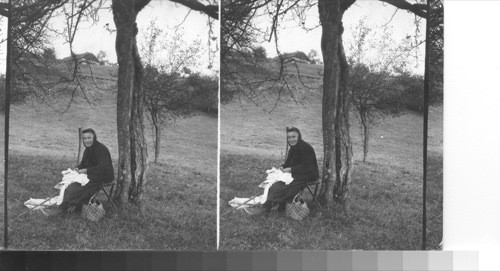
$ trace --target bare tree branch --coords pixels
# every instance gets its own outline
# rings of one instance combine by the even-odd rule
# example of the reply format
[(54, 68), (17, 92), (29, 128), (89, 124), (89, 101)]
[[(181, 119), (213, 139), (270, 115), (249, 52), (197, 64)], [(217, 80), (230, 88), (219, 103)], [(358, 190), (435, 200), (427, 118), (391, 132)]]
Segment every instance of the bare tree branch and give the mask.
[(385, 2), (394, 6), (398, 8), (406, 10), (411, 12), (422, 18), (427, 18), (427, 9), (425, 4), (420, 4), (418, 3), (412, 4), (404, 0), (381, 0), (379, 1)]
[(187, 7), (193, 10), (202, 12), (215, 19), (219, 19), (218, 5), (205, 5), (202, 3), (196, 0), (170, 0), (173, 2), (178, 3)]

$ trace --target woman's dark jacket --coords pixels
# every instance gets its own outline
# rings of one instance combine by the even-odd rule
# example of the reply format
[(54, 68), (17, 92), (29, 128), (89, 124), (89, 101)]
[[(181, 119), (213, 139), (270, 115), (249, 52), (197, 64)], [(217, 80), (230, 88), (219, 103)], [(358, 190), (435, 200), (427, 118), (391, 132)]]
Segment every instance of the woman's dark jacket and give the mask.
[(101, 143), (95, 140), (91, 146), (85, 149), (81, 163), (78, 165), (78, 169), (87, 169), (87, 176), (90, 182), (112, 182), (114, 178), (114, 171), (113, 167), (110, 153), (107, 147)]
[(282, 166), (284, 168), (290, 167), (293, 179), (299, 181), (309, 182), (316, 181), (319, 176), (318, 167), (315, 153), (313, 148), (307, 143), (301, 139), (299, 139), (296, 145), (291, 147), (288, 154), (287, 158), (285, 162)]
[(300, 139), (300, 131), (299, 134), (299, 139), (296, 145), (291, 147), (288, 154), (285, 163), (281, 166), (284, 168), (290, 167), (294, 181), (287, 185), (283, 182), (277, 182), (272, 185), (269, 190), (267, 201), (272, 202), (291, 202), (295, 196), (305, 187), (306, 183), (316, 181), (319, 177), (316, 157), (313, 148), (307, 143)]

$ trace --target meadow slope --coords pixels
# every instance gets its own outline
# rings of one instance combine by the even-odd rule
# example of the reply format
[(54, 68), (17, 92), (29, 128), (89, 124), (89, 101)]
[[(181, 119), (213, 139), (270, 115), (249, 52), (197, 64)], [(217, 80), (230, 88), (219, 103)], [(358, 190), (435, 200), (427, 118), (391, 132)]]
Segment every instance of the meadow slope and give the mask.
[[(5, 116), (2, 112), (0, 115), (0, 146), (2, 149), (0, 152), (0, 164), (1, 162), (0, 169), (0, 203), (0, 231), (3, 232), (4, 230), (4, 167), (5, 163), (4, 156), (4, 147), (5, 142), (4, 138)], [(3, 233), (0, 239), (1, 244), (0, 246), (3, 246), (4, 242), (3, 237), (4, 239)]]
[[(355, 164), (349, 198), (349, 216), (327, 210), (320, 211), (314, 208), (308, 218), (302, 221), (295, 221), (275, 212), (265, 216), (250, 217), (240, 209), (221, 218), (220, 249), (244, 249), (259, 250), (292, 249), (319, 250), (355, 249), (398, 250), (419, 250), (421, 245), (422, 191), (422, 144), (423, 116), (407, 110), (400, 117), (382, 119), (372, 131), (368, 161), (362, 163), (362, 144), (358, 122), (351, 113), (351, 132)], [(221, 214), (232, 208), (226, 203), (234, 197), (249, 197), (263, 192), (256, 186), (265, 179), (265, 170), (283, 164), (286, 144), (285, 126), (294, 126), (300, 128), (304, 140), (310, 143), (315, 149), (321, 173), (323, 154), (321, 120), (321, 99), (320, 82), (312, 79), (307, 82), (313, 87), (307, 88), (295, 83), (294, 99), (282, 96), (276, 106), (276, 93), (269, 92), (257, 101), (237, 99), (221, 107), (221, 165), (220, 174)], [(442, 240), (442, 163), (443, 113), (442, 106), (430, 107), (429, 132), (428, 218), (428, 248), (435, 248)]]
[[(162, 152), (157, 164), (151, 163), (145, 193), (145, 212), (140, 214), (132, 207), (127, 207), (116, 215), (109, 214), (97, 223), (84, 220), (74, 214), (64, 218), (48, 219), (38, 211), (31, 212), (10, 223), (9, 231), (11, 248), (22, 249), (216, 249), (217, 117), (197, 112), (186, 118), (180, 119), (166, 127), (162, 137)], [(91, 127), (96, 130), (97, 138), (109, 148), (116, 169), (118, 154), (116, 124), (116, 90), (114, 81), (97, 79), (98, 89), (89, 78), (85, 81), (87, 100), (80, 93), (73, 104), (66, 111), (69, 95), (56, 96), (45, 102), (34, 99), (12, 107), (10, 125), (10, 159), (9, 216), (11, 220), (26, 210), (22, 203), (30, 198), (45, 198), (57, 192), (53, 187), (61, 178), (61, 171), (76, 165), (78, 146), (78, 127)], [(153, 155), (151, 132), (146, 122), (149, 157)]]

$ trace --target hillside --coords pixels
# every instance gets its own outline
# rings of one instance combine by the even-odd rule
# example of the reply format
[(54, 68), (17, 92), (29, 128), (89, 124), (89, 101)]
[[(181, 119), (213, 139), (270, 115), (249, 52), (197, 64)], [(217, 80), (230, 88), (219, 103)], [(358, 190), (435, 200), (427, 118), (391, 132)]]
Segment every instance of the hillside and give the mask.
[[(4, 149), (0, 153), (0, 194), (1, 192), (0, 199), (0, 230), (3, 231), (4, 229), (4, 167), (5, 163), (4, 156)], [(3, 149), (4, 146), (4, 138), (5, 116), (2, 112), (2, 114), (0, 114), (0, 145)], [(4, 243), (3, 236), (1, 238), (0, 236), (0, 241), (3, 245)]]
[[(25, 215), (10, 228), (11, 247), (18, 249), (215, 249), (216, 235), (217, 131), (217, 117), (199, 112), (165, 127), (161, 155), (157, 164), (151, 163), (145, 191), (145, 214), (139, 215), (136, 210), (125, 210), (116, 217), (110, 215), (94, 226), (91, 221), (84, 221), (77, 216), (59, 222), (66, 231), (37, 211)], [(118, 155), (116, 123), (116, 81), (112, 80), (115, 67), (91, 66), (93, 74), (106, 79), (86, 78), (82, 81), (86, 93), (77, 92), (73, 103), (67, 108), (71, 95), (71, 90), (61, 90), (49, 98), (31, 98), (26, 103), (12, 106), (10, 122), (10, 140), (11, 166), (9, 198), (11, 219), (27, 210), (21, 203), (30, 198), (44, 198), (55, 193), (53, 187), (61, 178), (60, 171), (75, 166), (78, 147), (78, 127), (91, 127), (95, 129), (98, 140), (109, 148), (116, 172)], [(146, 127), (149, 157), (153, 155), (151, 131), (146, 119)], [(61, 235), (61, 239), (53, 239), (56, 234)], [(132, 240), (126, 236), (135, 236)]]
[[(30, 60), (29, 65), (26, 65), (25, 69), (32, 72), (36, 72), (40, 76), (39, 78), (52, 82), (60, 81), (58, 80), (64, 78), (70, 79), (74, 69), (74, 63), (70, 61), (61, 60), (46, 62), (34, 60)], [(79, 72), (78, 74), (87, 79), (93, 79), (89, 76), (94, 76), (95, 79), (100, 79), (113, 81), (117, 81), (118, 67), (114, 66), (80, 63), (78, 66)]]
[[(245, 212), (238, 210), (221, 219), (221, 249), (273, 250), (278, 249), (333, 250), (342, 249), (411, 250), (420, 249), (422, 205), (422, 115), (407, 110), (399, 117), (381, 119), (372, 131), (368, 161), (362, 163), (362, 144), (358, 120), (351, 114), (351, 132), (355, 164), (349, 196), (349, 216), (327, 210), (319, 210), (312, 205), (312, 212), (306, 220), (299, 222), (275, 213), (262, 217), (249, 217)], [(229, 210), (228, 201), (235, 197), (250, 197), (263, 192), (256, 186), (265, 179), (265, 170), (282, 164), (285, 158), (286, 135), (285, 126), (294, 126), (300, 129), (304, 140), (312, 145), (316, 153), (321, 174), (323, 162), (323, 144), (321, 120), (321, 79), (307, 78), (301, 82), (297, 78), (297, 73), (313, 75), (322, 69), (318, 65), (298, 64), (298, 72), (288, 74), (292, 94), (285, 90), (280, 97), (275, 88), (268, 89), (252, 101), (241, 97), (221, 106), (221, 140), (221, 165), (220, 174), (221, 214)], [(430, 107), (429, 115), (428, 220), (428, 248), (436, 247), (442, 239), (442, 206), (443, 106)]]

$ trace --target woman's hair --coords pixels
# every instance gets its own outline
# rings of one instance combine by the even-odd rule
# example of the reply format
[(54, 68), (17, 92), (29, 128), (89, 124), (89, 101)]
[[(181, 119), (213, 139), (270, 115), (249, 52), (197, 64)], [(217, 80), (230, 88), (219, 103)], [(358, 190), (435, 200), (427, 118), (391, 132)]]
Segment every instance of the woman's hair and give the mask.
[(84, 129), (82, 132), (82, 136), (84, 133), (92, 133), (94, 136), (94, 140), (97, 140), (97, 138), (96, 134), (94, 130), (90, 128), (86, 128), (88, 129)]
[(298, 139), (301, 140), (301, 134), (298, 128), (294, 127), (291, 127), (287, 129), (287, 133), (292, 132), (296, 132), (298, 135)]

